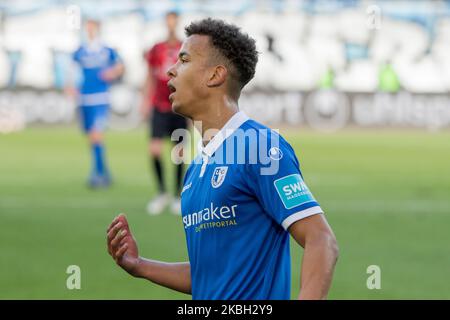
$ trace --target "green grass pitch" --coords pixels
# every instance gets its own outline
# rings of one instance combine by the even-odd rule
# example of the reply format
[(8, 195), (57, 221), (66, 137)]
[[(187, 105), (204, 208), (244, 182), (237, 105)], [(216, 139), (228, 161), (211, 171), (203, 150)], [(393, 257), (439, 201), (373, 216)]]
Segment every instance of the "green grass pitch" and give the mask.
[[(147, 201), (154, 192), (146, 151), (146, 132), (142, 129), (129, 132), (107, 132), (107, 152), (115, 182), (110, 190), (91, 191), (84, 186), (89, 167), (89, 149), (83, 137), (75, 127), (37, 127), (23, 132), (0, 136), (0, 299), (186, 299), (190, 297), (129, 276), (118, 268), (106, 252), (105, 231), (112, 218), (121, 211), (127, 214), (143, 256), (169, 261), (184, 261), (187, 257), (183, 228), (180, 218), (168, 213), (154, 217), (148, 216), (144, 210)], [(333, 134), (325, 134), (304, 130), (281, 130), (297, 152), (306, 181), (323, 208), (337, 236), (340, 247), (340, 255), (329, 299), (383, 299), (450, 298), (450, 132), (435, 133), (399, 130), (348, 130)], [(291, 240), (292, 264), (292, 298), (298, 294), (301, 248)], [(67, 290), (66, 285), (66, 267), (77, 264), (81, 269), (81, 290)], [(369, 290), (366, 286), (368, 265), (378, 265), (381, 269), (381, 290)], [(165, 167), (173, 177), (172, 167)]]

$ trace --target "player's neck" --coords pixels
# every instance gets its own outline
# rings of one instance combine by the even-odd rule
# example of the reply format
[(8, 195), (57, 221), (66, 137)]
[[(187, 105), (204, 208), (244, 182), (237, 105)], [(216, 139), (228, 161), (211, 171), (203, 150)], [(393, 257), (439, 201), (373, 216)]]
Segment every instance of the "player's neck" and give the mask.
[(207, 112), (193, 119), (194, 124), (199, 132), (201, 133), (202, 139), (204, 145), (208, 144), (210, 140), (214, 137), (214, 133), (217, 133), (217, 131), (222, 129), (225, 125), (239, 110), (237, 101), (233, 100), (225, 95), (222, 100), (219, 102), (209, 104), (209, 106), (215, 106), (215, 107), (206, 108)]
[(99, 38), (97, 37), (91, 37), (93, 38), (88, 38), (87, 42), (87, 46), (89, 50), (95, 51), (100, 49), (101, 47), (101, 42)]
[(169, 34), (169, 37), (168, 37), (166, 42), (170, 45), (175, 45), (179, 43), (179, 39), (177, 38), (176, 34)]

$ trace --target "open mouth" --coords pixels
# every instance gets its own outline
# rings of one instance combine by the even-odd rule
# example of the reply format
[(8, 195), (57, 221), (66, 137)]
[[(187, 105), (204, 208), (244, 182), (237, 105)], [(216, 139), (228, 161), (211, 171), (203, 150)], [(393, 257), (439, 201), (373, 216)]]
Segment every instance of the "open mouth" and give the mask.
[(168, 84), (168, 86), (170, 94), (174, 93), (176, 90), (176, 89), (172, 84)]

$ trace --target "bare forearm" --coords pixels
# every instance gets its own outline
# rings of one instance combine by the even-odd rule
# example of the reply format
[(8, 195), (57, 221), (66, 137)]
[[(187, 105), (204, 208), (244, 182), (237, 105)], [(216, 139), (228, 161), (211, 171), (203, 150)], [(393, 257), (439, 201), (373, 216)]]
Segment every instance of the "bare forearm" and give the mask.
[(191, 283), (190, 264), (189, 262), (169, 263), (141, 258), (139, 258), (139, 262), (137, 266), (135, 276), (137, 277), (146, 279), (156, 284), (181, 292), (188, 294), (191, 294)]
[(103, 73), (103, 76), (106, 81), (114, 81), (121, 77), (124, 74), (125, 68), (123, 64), (124, 63), (118, 63), (108, 69)]
[(299, 299), (326, 299), (331, 285), (334, 270), (338, 255), (338, 250), (335, 238), (331, 234), (306, 241), (301, 273), (301, 285)]
[(125, 71), (125, 67), (123, 63), (119, 63), (115, 65), (114, 70), (115, 68), (116, 77), (118, 78), (123, 75)]

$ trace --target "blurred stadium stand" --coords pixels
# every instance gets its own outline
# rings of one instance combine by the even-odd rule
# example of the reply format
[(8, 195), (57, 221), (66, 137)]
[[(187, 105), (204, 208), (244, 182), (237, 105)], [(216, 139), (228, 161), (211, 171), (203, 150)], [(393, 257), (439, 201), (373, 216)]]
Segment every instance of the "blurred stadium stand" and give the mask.
[(32, 123), (67, 123), (75, 121), (75, 105), (62, 94), (71, 54), (79, 44), (83, 33), (76, 28), (77, 7), (83, 15), (94, 16), (102, 20), (102, 35), (105, 42), (119, 50), (126, 66), (126, 73), (121, 82), (113, 87), (114, 128), (128, 129), (138, 125), (138, 91), (144, 80), (145, 68), (143, 53), (157, 41), (165, 38), (163, 19), (165, 11), (175, 9), (182, 13), (179, 34), (183, 35), (183, 27), (191, 21), (207, 16), (219, 17), (239, 25), (257, 40), (258, 49), (261, 53), (256, 76), (245, 92), (241, 105), (251, 115), (267, 123), (288, 123), (292, 125), (309, 125), (316, 128), (333, 130), (352, 124), (363, 126), (409, 126), (436, 129), (450, 126), (450, 1), (277, 1), (197, 0), (119, 1), (48, 1), (36, 2), (30, 1), (0, 1), (0, 105), (0, 132), (14, 131)]

